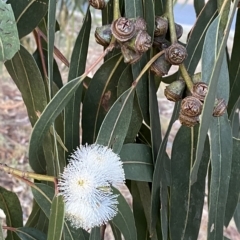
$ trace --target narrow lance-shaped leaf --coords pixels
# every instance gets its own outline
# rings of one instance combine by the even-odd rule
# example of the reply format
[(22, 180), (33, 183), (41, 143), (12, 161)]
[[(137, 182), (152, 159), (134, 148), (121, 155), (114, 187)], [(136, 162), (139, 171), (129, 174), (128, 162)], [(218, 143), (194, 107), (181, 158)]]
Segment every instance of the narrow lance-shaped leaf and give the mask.
[[(76, 147), (80, 145), (79, 139), (80, 141), (79, 133), (80, 135), (80, 107), (82, 90), (82, 86), (80, 85), (79, 89), (77, 89), (72, 98), (67, 105), (64, 112), (65, 114), (65, 120), (64, 124), (65, 132), (64, 139), (65, 137), (65, 145), (68, 150), (66, 154), (66, 159)], [(75, 43), (72, 54), (70, 63), (70, 67), (68, 79), (70, 81), (84, 73), (86, 62), (90, 31), (91, 29), (91, 18), (90, 9), (88, 8), (84, 21)]]
[[(38, 118), (38, 114), (41, 113), (47, 104), (47, 98), (44, 83), (39, 70), (33, 58), (29, 52), (21, 45), (20, 51), (10, 60), (5, 62), (5, 65), (8, 71), (21, 93), (28, 112), (28, 116), (32, 126), (34, 125)], [(35, 153), (34, 158), (29, 158), (29, 162), (34, 171), (38, 173), (44, 173), (46, 165), (45, 160), (43, 153), (40, 148), (41, 144), (38, 146), (40, 150)]]
[(190, 177), (190, 172), (196, 152), (191, 150), (195, 148), (197, 141), (198, 132), (197, 126), (193, 129), (183, 126), (179, 130), (174, 140), (171, 161), (171, 179), (170, 204), (170, 229), (171, 239), (190, 239), (188, 238), (197, 239), (200, 226), (205, 194), (205, 185), (207, 170), (209, 159), (209, 142), (206, 140), (203, 158), (198, 174), (198, 180), (195, 184), (191, 186)]
[[(23, 225), (23, 217), (22, 211), (19, 200), (16, 194), (3, 188), (4, 187), (0, 187), (0, 207), (4, 212), (6, 216), (6, 223), (8, 227), (14, 227), (12, 228), (22, 227)], [(13, 231), (7, 231), (7, 236), (6, 240), (18, 239), (18, 238)]]
[(217, 15), (217, 5), (216, 0), (209, 0), (204, 7), (199, 15), (195, 24), (189, 36), (189, 39), (187, 43), (187, 47), (188, 56), (184, 63), (185, 63), (187, 68), (190, 75), (193, 75), (201, 57), (202, 51), (203, 46), (206, 33), (211, 23), (215, 18)]
[[(137, 185), (137, 182), (133, 181), (131, 183), (131, 192), (133, 199), (133, 210), (135, 221), (137, 231), (138, 239), (139, 240), (145, 240), (150, 239), (150, 234), (148, 229), (150, 229), (148, 227), (150, 223), (150, 219), (147, 220), (149, 220), (148, 224), (147, 222), (144, 210), (144, 207), (149, 209), (150, 205), (147, 206), (147, 202), (143, 202), (141, 198), (140, 197), (140, 191), (144, 189), (139, 189)], [(149, 190), (148, 199), (148, 200), (150, 204), (150, 190), (148, 189)], [(149, 188), (147, 183), (142, 183), (143, 185)], [(148, 213), (148, 217), (150, 217), (150, 210)], [(142, 192), (142, 194), (147, 194), (146, 192)]]
[(82, 114), (82, 121), (83, 135), (82, 140), (83, 144), (87, 143), (90, 144), (95, 143), (98, 132), (103, 120), (111, 107), (117, 98), (117, 88), (119, 77), (122, 72), (126, 66), (123, 62), (121, 54), (119, 54), (107, 60), (97, 71), (92, 79), (84, 98)]
[[(136, 91), (140, 107), (144, 121), (149, 125), (150, 119), (149, 121), (148, 94), (148, 83), (147, 74), (145, 73), (142, 77), (138, 84)], [(142, 1), (135, 0), (131, 1), (125, 0), (125, 11), (126, 17), (131, 18), (143, 17), (143, 8)], [(132, 71), (134, 80), (137, 78), (140, 72), (147, 62), (148, 61), (146, 53), (144, 53), (139, 61), (133, 65), (132, 66)], [(152, 27), (151, 25), (150, 28)]]
[(224, 225), (227, 227), (234, 214), (234, 212), (237, 206), (239, 198), (240, 190), (240, 185), (236, 183), (239, 183), (240, 181), (240, 174), (239, 176), (240, 168), (240, 140), (235, 138), (233, 138), (233, 145), (232, 162), (230, 178), (228, 193), (228, 197), (226, 207)]
[[(146, 72), (141, 78), (136, 89), (136, 93), (138, 100), (142, 116), (146, 124), (150, 125), (149, 107), (149, 103), (148, 80), (148, 75)], [(133, 78), (136, 79), (143, 68), (146, 65), (147, 61), (147, 56), (145, 52), (141, 58), (139, 62), (135, 63), (132, 67)]]
[[(157, 222), (160, 217), (159, 208), (160, 210), (160, 186), (165, 188), (166, 184), (167, 184), (167, 179), (166, 174), (164, 171), (164, 166), (165, 162), (169, 160), (166, 155), (166, 146), (168, 138), (169, 135), (173, 124), (176, 120), (178, 117), (180, 103), (176, 103), (174, 108), (172, 116), (165, 135), (159, 149), (156, 161), (154, 174), (153, 175), (153, 182), (151, 196), (151, 233), (153, 233), (156, 226)], [(160, 185), (160, 183), (165, 183), (161, 186)]]
[(7, 3), (10, 3), (12, 7), (15, 17), (17, 25), (19, 37), (20, 39), (26, 35), (33, 31), (33, 29), (37, 27), (38, 24), (45, 15), (47, 13), (49, 0), (33, 1), (17, 0), (19, 1), (12, 0), (8, 0)]
[(155, 14), (156, 16), (160, 16), (165, 13), (166, 0), (155, 0)]
[(46, 240), (47, 238), (46, 234), (45, 234), (37, 229), (36, 228), (22, 227), (21, 228), (17, 228), (15, 232), (21, 240)]
[(146, 1), (144, 5), (145, 11), (144, 10), (145, 15), (146, 16), (144, 16), (147, 23), (147, 31), (150, 36), (151, 36), (152, 42), (154, 37), (155, 23), (155, 14), (154, 9), (155, 11), (155, 5), (154, 0), (149, 0), (147, 3)]
[(120, 154), (121, 162), (122, 160), (126, 179), (139, 181), (150, 182), (152, 181), (153, 169), (152, 156), (151, 149), (149, 146), (142, 144), (129, 144), (131, 143), (123, 145), (123, 146), (119, 154)]
[(130, 88), (121, 95), (116, 101), (107, 114), (102, 124), (97, 138), (96, 141), (97, 144), (104, 145), (112, 148), (115, 153), (119, 153), (121, 149), (128, 130), (131, 117), (133, 104), (134, 94), (134, 88)]
[[(44, 184), (35, 184), (36, 186), (31, 188), (34, 196), (34, 198), (45, 214), (49, 219), (50, 213), (50, 212), (53, 196), (54, 198), (54, 189)], [(89, 234), (87, 232), (80, 228), (78, 229), (74, 229), (70, 224), (68, 221), (64, 221), (64, 234), (65, 240), (75, 240), (79, 238), (84, 240), (88, 240), (88, 238)]]
[(20, 48), (20, 43), (19, 41), (17, 28), (12, 8), (10, 4), (6, 4), (5, 2), (1, 1), (0, 2), (0, 13), (1, 17), (0, 26), (0, 61), (5, 61), (11, 59)]
[(239, 96), (240, 90), (239, 92), (240, 86), (240, 55), (238, 54), (237, 54), (240, 50), (240, 46), (238, 43), (238, 41), (240, 37), (240, 11), (238, 8), (237, 14), (234, 39), (232, 53), (230, 63), (230, 67), (229, 71), (230, 77), (230, 96), (228, 106), (228, 115), (233, 114), (233, 112), (234, 106), (239, 98)]
[(222, 239), (223, 235), (223, 230), (225, 213), (225, 209), (228, 195), (227, 194), (229, 186), (229, 176), (231, 171), (232, 149), (232, 137), (231, 130), (226, 114), (222, 117), (220, 117), (213, 120), (210, 129), (210, 134), (209, 134), (211, 146), (211, 167), (212, 165), (209, 199), (210, 199), (209, 208), (208, 234), (208, 238), (216, 240)]
[(125, 0), (125, 11), (126, 17), (130, 18), (134, 18), (138, 17), (143, 16), (143, 10), (142, 1), (136, 0), (128, 1), (130, 0)]
[[(139, 131), (141, 127), (143, 118), (142, 115), (139, 105), (139, 103), (136, 95), (135, 94), (134, 98), (132, 114), (131, 120), (129, 126), (129, 127), (124, 143), (130, 143), (134, 142)], [(124, 91), (131, 87), (133, 80), (134, 82), (132, 72), (131, 65), (128, 65), (124, 70), (120, 77), (118, 84), (117, 93), (118, 98)]]
[(64, 219), (65, 213), (63, 197), (61, 196), (54, 196), (54, 198), (52, 202), (50, 215), (49, 222), (48, 232), (47, 239), (50, 240), (56, 240), (61, 239), (63, 231)]
[(205, 4), (205, 1), (203, 0), (194, 0), (194, 6), (197, 17), (198, 16), (203, 8)]
[(47, 32), (47, 38), (48, 46), (47, 44), (48, 62), (48, 89), (50, 100), (52, 97), (53, 93), (53, 89), (52, 85), (53, 81), (53, 56), (55, 37), (55, 32), (56, 14), (56, 2), (54, 1), (49, 1), (48, 9), (48, 13)]
[(112, 223), (120, 230), (123, 235), (125, 240), (137, 240), (136, 228), (133, 214), (131, 209), (125, 199), (118, 190), (114, 188), (113, 191), (114, 194), (118, 194), (118, 203), (119, 201), (118, 207), (118, 211), (117, 215), (113, 218)]
[[(196, 158), (191, 174), (191, 180), (193, 184), (196, 181), (198, 168), (201, 160), (204, 143), (207, 133), (211, 119), (215, 98), (217, 87), (218, 80), (220, 73), (221, 66), (222, 66), (227, 38), (234, 15), (234, 11), (232, 11), (229, 20), (227, 24), (225, 33), (219, 49), (216, 53), (215, 59), (212, 70), (209, 80), (209, 84), (208, 93), (205, 100), (203, 107), (202, 115), (200, 123), (199, 135), (197, 147)], [(211, 25), (206, 36), (206, 41), (205, 45), (206, 47), (204, 52), (208, 53), (213, 49), (212, 44), (208, 51), (207, 48), (210, 47), (207, 41), (208, 39), (212, 41), (212, 39), (216, 39), (215, 44), (214, 50), (217, 45), (217, 39), (216, 30), (219, 25), (219, 17), (217, 17)], [(203, 57), (203, 65), (208, 63), (208, 69), (211, 62), (212, 57), (207, 54)], [(209, 71), (205, 72), (203, 71), (202, 79), (207, 79)], [(235, 1), (233, 10), (237, 3)], [(210, 63), (209, 61), (210, 58)]]
[(122, 240), (121, 232), (119, 230), (112, 222), (108, 223), (110, 224), (113, 234), (113, 235), (115, 239), (116, 240)]
[(159, 148), (162, 140), (161, 131), (160, 119), (159, 114), (158, 115), (159, 109), (157, 95), (157, 90), (155, 84), (154, 78), (152, 74), (152, 73), (149, 72), (149, 104), (150, 122), (151, 132), (152, 152), (153, 158), (154, 164), (155, 164)]
[(90, 237), (89, 240), (97, 240), (101, 239), (100, 232), (100, 227), (93, 227), (95, 228), (91, 229)]
[(39, 119), (36, 123), (33, 129), (30, 141), (29, 148), (29, 158), (34, 158), (34, 157), (38, 151), (38, 149), (42, 142), (44, 136), (49, 129), (51, 125), (56, 118), (62, 111), (73, 95), (81, 83), (83, 79), (76, 79), (72, 81), (71, 81), (64, 86), (59, 91), (52, 99), (48, 104), (42, 113)]

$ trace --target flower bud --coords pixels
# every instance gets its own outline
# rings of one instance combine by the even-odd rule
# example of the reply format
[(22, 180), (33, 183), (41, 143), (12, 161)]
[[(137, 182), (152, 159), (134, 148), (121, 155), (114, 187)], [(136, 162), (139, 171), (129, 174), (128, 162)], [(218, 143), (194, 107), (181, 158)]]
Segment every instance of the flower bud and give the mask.
[(168, 100), (175, 102), (179, 101), (182, 97), (182, 94), (185, 87), (185, 82), (183, 80), (179, 79), (180, 80), (177, 80), (168, 85), (165, 89), (164, 92), (165, 95)]
[(116, 39), (120, 41), (121, 42), (125, 42), (131, 39), (135, 36), (136, 32), (135, 26), (135, 22), (133, 19), (129, 19), (124, 17), (120, 17), (120, 18), (114, 21), (111, 26), (112, 33)]
[(194, 84), (193, 87), (192, 95), (198, 99), (203, 102), (208, 91), (208, 85), (206, 83), (202, 82), (198, 82)]
[(149, 34), (145, 31), (142, 31), (140, 30), (137, 35), (136, 37), (135, 44), (136, 51), (140, 52), (141, 53), (146, 52), (151, 46), (151, 38)]
[(176, 23), (175, 22), (175, 27), (176, 31), (177, 39), (181, 38), (182, 34), (183, 34), (183, 27), (180, 25)]
[(109, 1), (110, 0), (89, 0), (89, 4), (93, 7), (97, 9), (102, 9), (106, 6)]
[(182, 115), (182, 111), (181, 113), (180, 111), (179, 120), (181, 124), (186, 126), (188, 127), (192, 127), (199, 123), (199, 119), (196, 115), (196, 117), (190, 117), (183, 114)]
[(155, 27), (154, 36), (163, 36), (167, 33), (168, 27), (168, 20), (163, 17), (157, 16), (155, 18)]
[(226, 103), (224, 99), (216, 99), (215, 102), (215, 104), (213, 112), (213, 116), (215, 117), (219, 117), (223, 115), (224, 114), (227, 107)]
[(202, 78), (202, 75), (200, 71), (199, 73), (195, 73), (192, 77), (192, 80), (194, 84), (200, 82), (201, 82)]
[(128, 48), (126, 45), (122, 45), (121, 50), (124, 58), (124, 62), (127, 63), (133, 64), (140, 60), (140, 59), (142, 55), (142, 53), (133, 51), (133, 50)]
[(153, 45), (162, 49), (164, 49), (168, 48), (171, 44), (168, 40), (166, 40), (164, 36), (157, 36), (159, 37), (154, 37), (153, 44)]
[(162, 55), (151, 65), (150, 70), (156, 74), (156, 75), (161, 77), (162, 76), (166, 75), (168, 72), (171, 66), (171, 64), (167, 61), (166, 60), (164, 55)]
[(95, 39), (97, 43), (103, 46), (108, 46), (110, 42), (112, 37), (111, 26), (109, 23), (108, 25), (100, 26), (102, 27), (97, 27), (95, 31)]
[(181, 105), (181, 110), (182, 114), (191, 117), (195, 117), (200, 115), (202, 111), (202, 106), (203, 106), (202, 102), (198, 99), (192, 96), (188, 96), (183, 99)]
[(187, 56), (187, 52), (185, 47), (177, 43), (173, 44), (170, 47), (165, 50), (165, 56), (167, 61), (173, 65), (178, 65), (182, 63), (185, 59)]
[(147, 24), (145, 20), (146, 19), (141, 18), (143, 17), (139, 17), (135, 19), (134, 18), (135, 23), (135, 27), (136, 31), (143, 30), (141, 31), (146, 31), (147, 29)]

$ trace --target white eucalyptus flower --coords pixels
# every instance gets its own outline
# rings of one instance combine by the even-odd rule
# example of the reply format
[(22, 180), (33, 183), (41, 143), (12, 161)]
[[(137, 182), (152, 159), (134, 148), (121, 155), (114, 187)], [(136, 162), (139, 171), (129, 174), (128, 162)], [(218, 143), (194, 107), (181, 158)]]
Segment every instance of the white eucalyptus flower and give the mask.
[(111, 185), (118, 185), (123, 183), (125, 179), (123, 168), (119, 156), (110, 149), (104, 146), (94, 144), (92, 145), (80, 146), (70, 157), (69, 163), (60, 176), (59, 183), (58, 181), (59, 194), (64, 196), (66, 214), (66, 218), (70, 221), (73, 226), (77, 228), (81, 227), (87, 230), (93, 227), (102, 225), (112, 219), (117, 214), (117, 195), (112, 194)]

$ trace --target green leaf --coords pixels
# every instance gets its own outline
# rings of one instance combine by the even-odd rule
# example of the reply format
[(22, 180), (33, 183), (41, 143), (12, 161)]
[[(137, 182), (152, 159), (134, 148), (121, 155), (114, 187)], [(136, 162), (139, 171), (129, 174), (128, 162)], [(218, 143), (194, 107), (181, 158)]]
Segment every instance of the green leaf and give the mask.
[(148, 126), (144, 123), (142, 123), (142, 125), (138, 134), (138, 140), (142, 143), (146, 144), (151, 147), (151, 134), (149, 126)]
[(116, 216), (112, 219), (112, 223), (120, 230), (123, 235), (125, 240), (137, 240), (137, 236), (135, 223), (133, 214), (130, 207), (129, 206), (125, 199), (118, 190), (114, 188), (113, 191), (114, 194), (118, 194), (118, 212)]
[[(137, 232), (138, 240), (145, 240), (150, 239), (150, 234), (148, 230), (150, 225), (150, 202), (151, 198), (150, 191), (148, 185), (148, 183), (139, 183), (139, 189), (137, 183), (138, 182), (132, 181), (131, 184), (131, 192), (133, 199), (133, 210), (135, 221)], [(143, 196), (144, 194), (145, 199), (141, 199), (140, 194)], [(148, 217), (148, 224), (147, 222), (145, 214), (146, 213)], [(145, 202), (141, 201), (144, 200)]]
[(125, 5), (125, 13), (127, 18), (133, 18), (142, 17), (143, 15), (143, 10), (142, 1), (137, 0), (133, 0), (129, 1), (130, 0), (126, 0), (124, 1)]
[[(4, 187), (0, 187), (0, 207), (4, 212), (6, 216), (6, 223), (8, 227), (14, 227), (12, 228), (22, 227), (23, 225), (23, 217), (21, 206), (18, 198), (16, 194), (3, 188)], [(17, 240), (18, 238), (15, 234), (14, 232), (9, 230), (8, 232), (7, 230), (7, 236), (6, 240)]]
[[(45, 214), (49, 219), (50, 214), (51, 204), (52, 204), (52, 200), (54, 197), (54, 189), (44, 184), (35, 184), (36, 186), (31, 188), (34, 196), (34, 198)], [(89, 235), (87, 232), (80, 228), (78, 229), (73, 228), (68, 221), (65, 221), (64, 224), (64, 234), (65, 240), (75, 240), (79, 238), (80, 236), (80, 239), (87, 240)]]
[(226, 113), (224, 116), (214, 119), (211, 124), (209, 138), (210, 136), (211, 156), (211, 168), (212, 166), (209, 199), (210, 199), (209, 206), (208, 236), (208, 239), (223, 239), (223, 229), (224, 223), (225, 211), (227, 200), (228, 195), (227, 194), (229, 187), (229, 177), (231, 173), (232, 155), (232, 139), (231, 128), (228, 121)]
[(155, 14), (156, 16), (160, 16), (164, 14), (165, 10), (166, 2), (166, 0), (155, 0)]
[[(53, 80), (58, 88), (59, 90), (63, 85), (61, 74), (58, 67), (56, 60), (54, 58), (53, 65), (53, 72), (54, 78)], [(35, 49), (37, 50), (33, 53), (33, 56), (40, 71), (43, 79), (45, 78), (42, 61), (39, 51), (39, 49)], [(42, 49), (42, 50), (44, 57), (44, 61), (46, 68), (47, 71), (48, 69), (48, 64), (47, 51), (46, 49)]]
[(237, 14), (235, 29), (234, 41), (232, 51), (231, 59), (229, 68), (230, 80), (230, 96), (228, 106), (228, 114), (230, 115), (232, 112), (234, 108), (234, 106), (239, 98), (240, 80), (240, 58), (239, 54), (237, 54), (240, 50), (240, 45), (239, 47), (238, 41), (240, 37), (240, 9), (239, 11), (238, 9)]
[(144, 15), (147, 25), (147, 31), (150, 36), (151, 36), (152, 42), (154, 37), (155, 23), (155, 7), (154, 0), (150, 0), (146, 3), (145, 1), (144, 8), (145, 8), (144, 12), (145, 16)]
[(117, 91), (117, 95), (118, 97), (128, 89), (132, 86), (133, 81), (134, 81), (132, 73), (131, 65), (129, 64), (124, 70), (121, 75), (118, 82)]
[(61, 88), (48, 104), (42, 113), (39, 119), (36, 123), (33, 129), (30, 141), (29, 148), (29, 157), (30, 159), (35, 157), (35, 156), (38, 151), (39, 146), (40, 146), (45, 135), (56, 118), (62, 111), (66, 105), (72, 97), (75, 91), (77, 90), (83, 79), (77, 79), (79, 78), (76, 79), (69, 82)]
[[(38, 113), (42, 112), (47, 104), (47, 100), (44, 83), (39, 70), (33, 58), (29, 52), (25, 48), (21, 46), (20, 51), (10, 60), (5, 63), (6, 68), (17, 86), (21, 93), (28, 112), (29, 119), (32, 127), (38, 119)], [(34, 171), (38, 173), (44, 173), (46, 164), (43, 152), (41, 156), (41, 150), (34, 155), (34, 158), (30, 158), (29, 162)], [(38, 147), (42, 146), (40, 143)]]
[(37, 201), (33, 200), (33, 204), (32, 211), (29, 217), (28, 218), (27, 223), (26, 221), (25, 227), (30, 227), (28, 228), (32, 227), (34, 228), (37, 224), (40, 214), (41, 210), (39, 206), (36, 202)]
[(206, 33), (211, 23), (215, 18), (217, 15), (217, 4), (216, 0), (209, 0), (198, 17), (193, 29), (192, 30), (189, 36), (186, 49), (187, 47), (188, 56), (184, 63), (185, 63), (186, 66), (190, 75), (193, 75), (201, 57), (202, 50)]
[(101, 239), (100, 232), (100, 227), (93, 227), (95, 228), (91, 229), (90, 237), (89, 240), (97, 240)]
[[(209, 78), (209, 70), (203, 71), (202, 74), (202, 79), (206, 81), (209, 79), (209, 84), (208, 93), (206, 97), (204, 102), (201, 120), (200, 125), (196, 156), (196, 160), (193, 167), (191, 174), (191, 179), (192, 185), (196, 181), (198, 168), (201, 160), (203, 149), (204, 143), (210, 123), (214, 105), (215, 97), (217, 90), (218, 79), (221, 71), (226, 69), (220, 67), (222, 67), (225, 52), (225, 48), (227, 39), (232, 21), (234, 15), (234, 11), (232, 11), (228, 23), (226, 27), (226, 31), (224, 31), (224, 36), (221, 43), (218, 52), (217, 49), (218, 44), (217, 39), (218, 39), (217, 34), (217, 30), (219, 26), (219, 17), (217, 17), (211, 25), (207, 33), (205, 42), (204, 47), (202, 61), (202, 69), (212, 69), (211, 74)], [(228, 96), (228, 92), (224, 89), (224, 85), (220, 85), (219, 92), (223, 94), (222, 96), (224, 97)], [(212, 49), (216, 49), (216, 57), (214, 54), (214, 62), (210, 53)], [(227, 82), (225, 78), (223, 81), (228, 84), (228, 80)], [(216, 41), (212, 41), (213, 38)], [(213, 68), (209, 67), (213, 65)]]
[(51, 187), (45, 184), (40, 183), (36, 183), (34, 187), (32, 187), (32, 192), (35, 200), (39, 206), (43, 211), (48, 218), (49, 218), (50, 214), (51, 204), (52, 204), (52, 200), (54, 197), (54, 189)]
[(122, 148), (120, 153), (119, 154), (122, 161), (126, 179), (134, 180), (139, 181), (150, 182), (152, 181), (153, 169), (152, 157), (151, 148), (146, 145), (142, 144), (124, 144)]
[(35, 228), (23, 227), (19, 228), (17, 228), (15, 232), (21, 240), (46, 240), (47, 238), (47, 236), (42, 232)]
[[(161, 188), (166, 191), (166, 186), (168, 182), (166, 173), (164, 170), (164, 165), (166, 165), (166, 162), (169, 161), (168, 157), (166, 153), (166, 146), (168, 139), (173, 123), (177, 120), (179, 111), (179, 108), (180, 104), (176, 102), (173, 112), (172, 116), (165, 135), (158, 152), (153, 177), (152, 191), (151, 196), (151, 229), (150, 231), (152, 234), (156, 226), (159, 216), (160, 202), (160, 198), (158, 197), (165, 197), (161, 194)], [(162, 213), (162, 217), (166, 210), (166, 206), (163, 205)]]
[(36, 226), (34, 227), (47, 235), (48, 231), (48, 228), (49, 222), (48, 218), (42, 210), (42, 208), (39, 215), (39, 218)]
[(163, 77), (162, 76), (160, 80), (159, 77), (155, 76), (155, 77), (159, 82), (162, 81), (164, 83), (169, 84), (177, 80), (179, 76), (179, 72), (178, 71), (174, 73)]
[[(135, 94), (134, 98), (132, 114), (131, 120), (130, 122), (128, 131), (124, 143), (130, 143), (134, 142), (139, 131), (141, 127), (143, 118), (141, 112), (137, 98)], [(118, 97), (125, 91), (129, 88), (131, 87), (133, 80), (131, 65), (128, 65), (125, 69), (121, 75), (118, 83), (117, 94)]]
[(205, 3), (205, 0), (194, 0), (194, 7), (197, 17), (199, 15), (201, 11), (204, 7)]
[(47, 13), (48, 7), (48, 0), (35, 1), (17, 0), (19, 1), (12, 0), (8, 0), (7, 3), (10, 3), (12, 7), (15, 17), (17, 24), (18, 31), (19, 37), (20, 39), (25, 36), (31, 32), (36, 28), (38, 24), (45, 15)]
[(80, 228), (78, 229), (74, 228), (69, 221), (65, 221), (64, 230), (64, 239), (67, 240), (74, 240), (78, 239), (85, 240), (89, 240), (89, 238), (90, 234), (84, 230)]
[[(74, 149), (79, 146), (80, 142), (79, 143), (80, 138), (79, 136), (80, 132), (80, 128), (79, 124), (80, 118), (80, 108), (82, 89), (81, 85), (74, 94), (72, 98), (67, 105), (65, 109), (65, 121), (64, 125), (65, 129), (65, 144), (68, 150), (66, 158), (69, 156)], [(89, 38), (91, 27), (91, 18), (90, 9), (88, 8), (82, 27), (79, 33), (75, 43), (71, 58), (70, 65), (68, 80), (71, 80), (79, 76), (84, 73), (85, 69), (87, 54), (89, 42)]]
[(102, 124), (97, 137), (96, 142), (98, 144), (107, 146), (112, 148), (115, 153), (119, 153), (121, 149), (128, 130), (132, 112), (134, 95), (134, 88), (131, 88), (126, 91), (118, 98), (109, 111), (106, 116)]
[(13, 12), (11, 5), (6, 3), (2, 1), (0, 1), (0, 12), (1, 16), (0, 29), (0, 61), (5, 61), (11, 59), (20, 48), (20, 41), (19, 41), (17, 29)]
[(113, 20), (113, 0), (110, 0), (106, 6), (102, 11), (102, 25), (104, 25), (111, 24)]
[(47, 239), (52, 240), (60, 240), (63, 232), (64, 219), (65, 213), (63, 197), (61, 196), (54, 196), (51, 207), (51, 209), (49, 221), (49, 228), (48, 232)]
[(240, 182), (240, 174), (239, 176), (240, 168), (240, 140), (235, 138), (233, 138), (233, 145), (232, 162), (230, 178), (228, 193), (225, 216), (224, 225), (227, 227), (234, 214), (234, 212), (237, 206), (240, 192), (240, 187), (238, 183)]
[(159, 109), (157, 95), (156, 93), (157, 91), (152, 73), (149, 72), (149, 104), (150, 122), (151, 136), (153, 159), (153, 160), (155, 164), (158, 152), (162, 139), (160, 120), (159, 113), (158, 115)]
[(110, 225), (113, 233), (114, 237), (115, 240), (122, 240), (121, 232), (119, 230), (112, 222), (109, 222)]
[(100, 127), (104, 118), (113, 104), (116, 100), (117, 90), (116, 86), (117, 86), (120, 74), (126, 66), (123, 62), (121, 55), (116, 55), (105, 62), (98, 70), (93, 77), (84, 98), (82, 114), (83, 144), (87, 143), (91, 144), (95, 142)]
[[(146, 72), (141, 78), (141, 79), (138, 84), (136, 90), (136, 92), (138, 100), (142, 115), (144, 120), (147, 125), (150, 125), (149, 105), (149, 101), (148, 82), (148, 75)], [(133, 79), (136, 79), (143, 68), (146, 64), (147, 62), (147, 58), (146, 54), (143, 54), (142, 58), (138, 62), (133, 65), (132, 64)]]
[[(192, 151), (196, 146), (198, 134), (197, 127), (192, 129), (182, 126), (179, 130), (174, 140), (171, 161), (171, 180), (170, 203), (170, 232), (172, 240), (177, 239), (177, 240), (184, 239), (197, 239), (199, 232), (203, 207), (204, 203), (206, 177), (209, 160), (209, 141), (206, 141), (204, 151), (203, 158), (199, 169), (197, 182), (191, 186), (190, 178), (189, 177), (195, 154), (195, 151)], [(193, 136), (193, 139), (190, 137)]]
[(53, 94), (53, 90), (52, 86), (53, 80), (53, 54), (54, 50), (55, 34), (56, 13), (56, 2), (54, 1), (49, 1), (48, 12), (47, 32), (47, 39), (48, 45), (47, 43), (48, 62), (48, 89), (50, 98), (50, 100)]

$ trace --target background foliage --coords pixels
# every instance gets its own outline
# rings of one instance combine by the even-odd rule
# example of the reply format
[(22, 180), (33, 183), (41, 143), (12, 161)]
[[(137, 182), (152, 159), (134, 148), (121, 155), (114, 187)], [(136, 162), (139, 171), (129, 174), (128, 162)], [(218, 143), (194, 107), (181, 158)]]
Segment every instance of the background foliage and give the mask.
[[(197, 66), (201, 61), (201, 80), (209, 84), (209, 89), (203, 108), (200, 124), (192, 128), (182, 126), (177, 133), (173, 143), (171, 155), (167, 154), (166, 148), (170, 132), (174, 123), (178, 118), (180, 104), (176, 103), (172, 116), (166, 131), (162, 131), (158, 110), (158, 104), (156, 92), (161, 82), (169, 84), (179, 78), (179, 70), (165, 77), (157, 77), (149, 72), (143, 75), (137, 86), (132, 84), (148, 61), (154, 56), (152, 51), (147, 52), (138, 63), (133, 65), (125, 64), (119, 51), (113, 51), (106, 56), (104, 62), (92, 77), (80, 77), (86, 70), (87, 53), (92, 22), (92, 9), (87, 7), (86, 2), (59, 1), (57, 6), (56, 2), (46, 0), (29, 2), (25, 0), (9, 1), (14, 14), (19, 40), (33, 31), (37, 47), (34, 52), (29, 51), (23, 43), (20, 47), (17, 37), (13, 39), (12, 47), (16, 53), (13, 57), (2, 53), (1, 57), (8, 72), (21, 93), (28, 112), (29, 119), (33, 128), (29, 145), (29, 163), (34, 172), (57, 177), (67, 163), (69, 154), (80, 144), (98, 143), (112, 148), (114, 152), (119, 154), (123, 162), (126, 178), (126, 184), (132, 196), (132, 206), (128, 204), (120, 192), (119, 200), (119, 213), (110, 223), (115, 239), (121, 239), (121, 233), (126, 240), (139, 239), (197, 239), (202, 215), (205, 193), (208, 199), (209, 217), (207, 239), (224, 239), (223, 230), (233, 217), (238, 228), (240, 227), (239, 186), (240, 151), (239, 128), (239, 71), (240, 59), (239, 54), (240, 14), (236, 7), (239, 1), (222, 0), (194, 1), (196, 16), (195, 24), (189, 33), (186, 45), (188, 56), (184, 63), (191, 76), (195, 74)], [(80, 229), (73, 229), (64, 218), (62, 200), (55, 196), (53, 185), (37, 181), (32, 187), (33, 199), (33, 209), (26, 224), (23, 224), (21, 207), (15, 194), (1, 188), (0, 206), (6, 215), (6, 221), (8, 234), (6, 239), (101, 239), (103, 228), (93, 228), (90, 233)], [(57, 7), (68, 9), (67, 13), (72, 14), (80, 8), (85, 17), (68, 61), (54, 45), (55, 34), (64, 22), (56, 20)], [(121, 14), (129, 18), (142, 17), (147, 21), (148, 33), (152, 36), (155, 26), (155, 16), (160, 16), (165, 12), (167, 1), (152, 0), (148, 1), (137, 0), (127, 1), (120, 0)], [(227, 113), (217, 119), (212, 117), (215, 96), (223, 98), (229, 103)], [(106, 8), (101, 12), (103, 25), (113, 22), (113, 0), (110, 0)], [(227, 41), (233, 15), (237, 12), (234, 40), (231, 55), (227, 48)], [(67, 83), (63, 82), (59, 66), (59, 60), (69, 67)], [(13, 24), (11, 31), (13, 35), (18, 36)], [(0, 31), (1, 43), (6, 36)], [(5, 20), (12, 16), (8, 15), (0, 17)], [(57, 220), (57, 225), (53, 224)]]

